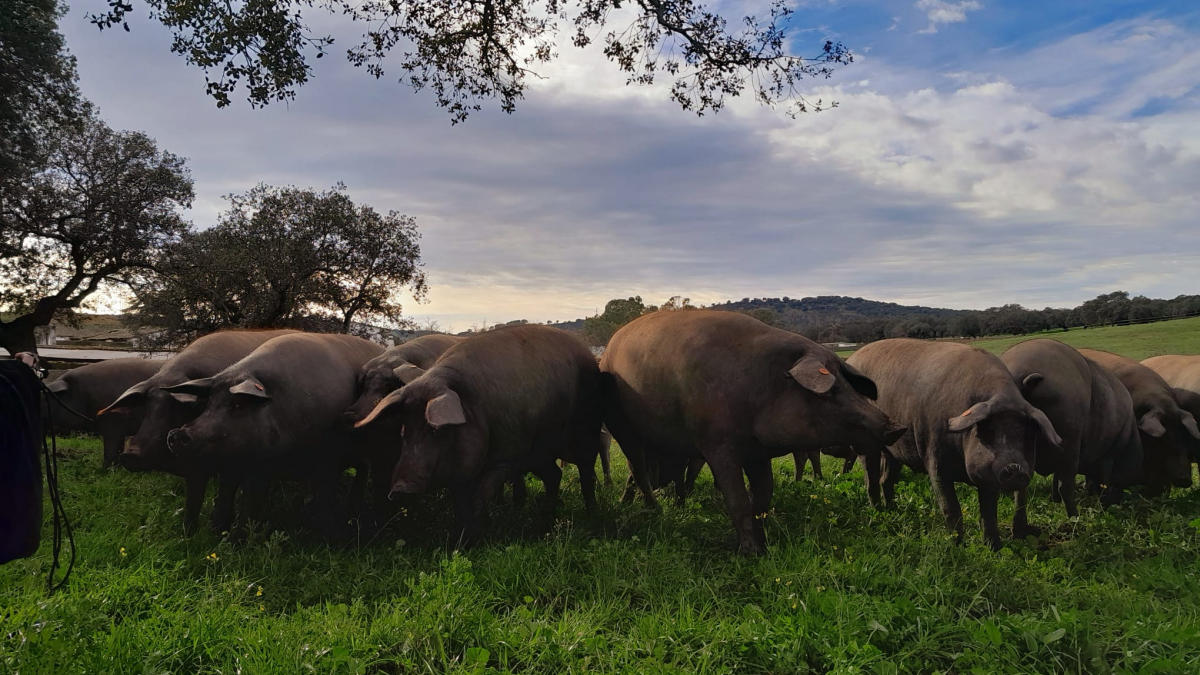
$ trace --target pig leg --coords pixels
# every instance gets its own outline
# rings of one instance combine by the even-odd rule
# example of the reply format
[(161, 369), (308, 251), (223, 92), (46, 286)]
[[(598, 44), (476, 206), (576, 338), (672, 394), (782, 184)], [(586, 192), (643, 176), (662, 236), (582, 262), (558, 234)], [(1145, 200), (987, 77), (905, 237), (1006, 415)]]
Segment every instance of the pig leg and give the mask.
[[(998, 528), (997, 511), (999, 495), (999, 490), (994, 487), (982, 487), (978, 488), (979, 505), (984, 531), (984, 540), (994, 552), (1003, 547)], [(962, 534), (961, 511), (959, 511), (959, 537), (961, 542)], [(952, 494), (954, 489), (952, 483), (948, 488)], [(954, 503), (957, 507), (957, 498)]]
[(595, 512), (596, 506), (596, 500), (595, 491), (597, 480), (594, 461), (578, 465), (581, 488), (585, 504), (585, 511), (590, 514)]
[(684, 491), (685, 497), (691, 494), (694, 488), (695, 482), (701, 470), (705, 464), (704, 458), (695, 457), (688, 460), (684, 480)]
[(645, 505), (656, 510), (661, 509), (651, 485), (647, 459), (643, 449), (639, 447), (635, 450), (625, 450), (631, 474), (642, 494)]
[(476, 510), (474, 506), (475, 500), (479, 492), (480, 481), (475, 480), (455, 485), (450, 488), (453, 500), (454, 514), (454, 524), (449, 535), (448, 544), (449, 548), (456, 550), (468, 547), (471, 542), (468, 536), (479, 529), (471, 526)]
[(611, 473), (610, 451), (611, 449), (611, 436), (605, 429), (601, 436), (599, 456), (605, 485), (611, 486), (613, 483)]
[(558, 502), (562, 473), (556, 462), (552, 460), (546, 464), (534, 470), (535, 474), (543, 481), (545, 488), (542, 507), (546, 515), (553, 520)]
[(1063, 503), (1068, 516), (1073, 518), (1078, 516), (1078, 511), (1075, 496), (1075, 476), (1078, 468), (1076, 463), (1071, 463), (1061, 471), (1054, 474), (1052, 482), (1052, 487), (1056, 488)]
[(1053, 503), (1062, 503), (1062, 498), (1059, 485), (1065, 482), (1062, 477), (1063, 473), (1055, 473), (1051, 483), (1050, 500)]
[[(930, 485), (936, 501), (944, 517), (948, 530), (956, 534), (959, 542), (962, 542), (964, 534), (961, 506), (956, 493), (954, 484), (951, 480), (943, 478), (940, 474), (936, 463), (930, 462), (927, 466), (930, 479)], [(992, 512), (992, 527), (995, 528), (995, 514), (997, 494), (993, 495)], [(984, 490), (980, 488), (980, 497), (981, 511), (985, 508)]]
[(267, 509), (269, 477), (260, 471), (253, 470), (247, 472), (244, 479), (242, 492), (243, 506), (243, 525), (253, 522), (264, 523)]
[(802, 480), (805, 464), (807, 460), (806, 454), (800, 451), (794, 451), (792, 455), (795, 471), (795, 481), (799, 482)]
[(512, 501), (514, 506), (518, 507), (522, 507), (526, 504), (527, 498), (527, 489), (524, 472), (515, 471), (511, 479), (512, 495)]
[(208, 474), (200, 471), (193, 471), (185, 479), (184, 533), (189, 536), (196, 531), (199, 521), (200, 512), (202, 508), (209, 480)]
[(102, 467), (107, 469), (115, 465), (117, 458), (124, 448), (124, 435), (123, 431), (117, 431), (107, 430), (103, 436), (103, 454)]
[(1023, 539), (1028, 536), (1038, 537), (1041, 533), (1041, 529), (1028, 524), (1028, 488), (1014, 492), (1015, 509), (1012, 527), (1014, 539)]
[(745, 463), (745, 472), (750, 483), (751, 509), (754, 518), (753, 524), (756, 543), (765, 551), (766, 543), (764, 521), (770, 509), (773, 491), (773, 478), (770, 458), (750, 461)]
[(336, 495), (338, 479), (341, 472), (333, 470), (329, 467), (320, 467), (312, 476), (310, 480), (313, 497), (307, 506), (309, 516), (313, 529), (328, 539), (338, 539), (343, 536), (343, 532), (339, 531), (339, 523), (346, 522), (340, 517)]
[(369, 466), (372, 495), (372, 505), (378, 514), (386, 513), (386, 507), (391, 487), (390, 475), (394, 464), (394, 456), (387, 450), (377, 447), (370, 452), (369, 459)]
[(510, 467), (505, 464), (487, 470), (479, 479), (452, 486), (451, 491), (454, 503), (455, 523), (451, 533), (449, 543), (452, 549), (466, 549), (476, 544), (480, 539), (487, 514), (487, 506), (512, 474)]
[[(884, 505), (881, 500), (881, 484), (884, 458), (882, 452), (876, 448), (868, 451), (864, 456), (865, 477), (864, 479), (870, 505), (876, 509), (883, 509)], [(894, 498), (894, 480), (891, 485), (893, 492), (892, 498)]]
[(677, 506), (683, 506), (686, 502), (686, 498), (688, 494), (687, 481), (687, 471), (689, 464), (686, 460), (681, 460), (679, 464), (673, 467), (671, 479), (674, 485), (675, 497)]
[[(873, 464), (880, 465), (880, 472), (877, 476), (876, 480), (880, 485), (882, 489), (883, 505), (885, 509), (892, 509), (896, 507), (895, 496), (895, 486), (899, 481), (901, 473), (901, 462), (888, 452), (883, 451), (879, 462)], [(871, 467), (873, 462), (867, 457), (864, 461), (867, 476), (866, 480), (871, 482)], [(868, 489), (870, 495), (870, 490), (868, 481)]]
[(734, 449), (726, 447), (715, 450), (705, 455), (715, 480), (718, 480), (737, 536), (739, 553), (745, 555), (757, 555), (765, 553), (765, 548), (756, 537), (754, 512), (746, 489), (742, 465), (738, 460)]
[(632, 473), (630, 473), (627, 478), (626, 484), (621, 496), (620, 501), (623, 503), (627, 503), (632, 501), (636, 495), (637, 487), (636, 481)]
[(821, 454), (819, 450), (811, 450), (806, 453), (813, 469), (814, 481), (819, 480), (823, 480), (823, 476), (821, 464)]
[(236, 497), (239, 487), (239, 481), (231, 471), (222, 471), (218, 478), (218, 493), (210, 520), (212, 530), (220, 534), (228, 534), (233, 524)]
[(841, 473), (844, 475), (850, 473), (854, 466), (857, 459), (852, 458), (848, 458), (844, 460), (842, 469)]

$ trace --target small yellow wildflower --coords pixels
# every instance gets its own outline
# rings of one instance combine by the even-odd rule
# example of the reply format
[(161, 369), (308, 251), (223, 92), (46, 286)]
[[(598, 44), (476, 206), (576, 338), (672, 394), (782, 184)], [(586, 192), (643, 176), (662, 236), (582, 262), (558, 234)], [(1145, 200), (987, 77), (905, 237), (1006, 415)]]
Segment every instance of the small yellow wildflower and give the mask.
[(261, 596), (263, 595), (263, 591), (262, 587), (260, 587), (257, 589), (256, 596)]
[(121, 547), (119, 551), (119, 552), (122, 557), (126, 557), (127, 555), (126, 549), (125, 547)]
[(259, 606), (259, 611), (261, 612), (265, 611), (265, 605), (261, 604)]
[(219, 560), (218, 556), (216, 552), (214, 552), (205, 557), (210, 560), (215, 561)]
[(830, 504), (831, 503), (830, 499), (826, 498), (825, 497), (824, 501), (826, 504)]

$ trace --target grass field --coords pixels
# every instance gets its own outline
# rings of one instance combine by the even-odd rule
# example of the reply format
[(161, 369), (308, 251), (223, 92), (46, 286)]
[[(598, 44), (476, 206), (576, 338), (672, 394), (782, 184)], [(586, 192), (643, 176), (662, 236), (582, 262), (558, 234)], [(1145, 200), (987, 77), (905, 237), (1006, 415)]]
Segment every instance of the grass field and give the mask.
[[(68, 591), (46, 597), (47, 544), (36, 558), (0, 567), (0, 673), (121, 673), (584, 673), (1200, 673), (1200, 499), (1196, 490), (1153, 502), (1137, 498), (1104, 513), (1094, 500), (1084, 500), (1078, 521), (1070, 522), (1046, 500), (1047, 483), (1036, 482), (1033, 521), (1050, 531), (1044, 546), (1016, 543), (995, 555), (982, 545), (978, 526), (969, 528), (967, 546), (956, 546), (945, 534), (923, 476), (901, 482), (896, 512), (869, 511), (859, 474), (793, 482), (788, 462), (777, 462), (776, 508), (766, 522), (771, 551), (756, 560), (733, 555), (731, 529), (706, 472), (689, 504), (652, 514), (638, 504), (617, 504), (618, 486), (605, 488), (599, 514), (586, 516), (572, 471), (564, 482), (565, 504), (556, 523), (543, 522), (532, 507), (496, 506), (488, 543), (463, 555), (450, 555), (434, 543), (448, 526), (446, 499), (413, 503), (382, 538), (332, 548), (297, 524), (299, 494), (285, 492), (274, 505), (282, 529), (233, 546), (206, 532), (185, 540), (180, 528), (181, 487), (172, 477), (99, 470), (98, 441), (74, 438), (65, 444), (62, 481), (81, 554)], [(969, 520), (978, 511), (973, 491), (960, 487)]]
[(1077, 348), (1090, 348), (1118, 353), (1138, 360), (1165, 354), (1200, 354), (1200, 317), (1137, 325), (1078, 329), (1067, 331), (1051, 331), (1035, 335), (977, 340), (971, 344), (999, 354), (1014, 344), (1036, 337), (1044, 337), (1057, 340)]
[[(534, 507), (495, 506), (487, 543), (465, 554), (451, 555), (438, 545), (449, 526), (446, 498), (412, 501), (382, 536), (333, 547), (299, 525), (299, 491), (285, 489), (274, 505), (278, 528), (233, 545), (206, 531), (186, 540), (181, 531), (182, 485), (172, 477), (100, 470), (98, 440), (79, 438), (63, 443), (62, 484), (80, 555), (69, 589), (47, 598), (48, 542), (36, 558), (0, 568), (0, 673), (358, 674), (375, 673), (913, 673), (1200, 673), (1200, 488), (1151, 501), (1137, 496), (1105, 512), (1089, 497), (1073, 522), (1047, 499), (1048, 481), (1035, 478), (1031, 520), (1048, 532), (1041, 543), (1014, 542), (996, 555), (982, 545), (974, 491), (959, 486), (969, 525), (965, 547), (947, 537), (924, 477), (908, 475), (899, 486), (897, 511), (870, 511), (859, 473), (835, 477), (837, 462), (826, 459), (826, 481), (792, 481), (790, 461), (777, 460), (775, 508), (766, 521), (770, 553), (752, 560), (734, 555), (732, 529), (706, 471), (686, 507), (674, 506), (666, 496), (661, 515), (617, 500), (620, 485), (603, 488), (599, 513), (585, 514), (573, 469), (568, 469), (558, 521), (545, 522)], [(1058, 333), (1052, 337), (1143, 358), (1156, 352), (1200, 353), (1200, 318), (1151, 325)], [(999, 352), (1020, 338), (975, 343)], [(614, 474), (621, 483), (627, 471), (615, 452)], [(1011, 518), (1011, 502), (1004, 500), (1001, 516)]]

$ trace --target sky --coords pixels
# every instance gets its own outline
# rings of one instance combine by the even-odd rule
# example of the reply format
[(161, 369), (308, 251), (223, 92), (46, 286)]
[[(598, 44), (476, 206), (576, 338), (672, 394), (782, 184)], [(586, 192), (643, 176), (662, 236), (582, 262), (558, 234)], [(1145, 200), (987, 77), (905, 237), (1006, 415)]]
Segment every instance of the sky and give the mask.
[[(837, 108), (794, 118), (743, 99), (716, 115), (698, 117), (670, 102), (664, 87), (631, 87), (598, 50), (560, 45), (561, 60), (541, 71), (512, 116), (491, 105), (455, 127), (427, 93), (416, 93), (387, 76), (378, 81), (338, 57), (360, 29), (324, 18), (340, 40), (293, 102), (253, 110), (242, 98), (223, 110), (205, 95), (203, 73), (170, 52), (170, 34), (136, 3), (130, 32), (95, 29), (84, 16), (105, 6), (100, 0), (76, 1), (60, 26), (78, 62), (82, 89), (113, 128), (144, 130), (165, 149), (188, 158), (198, 198), (186, 216), (200, 229), (215, 224), (227, 194), (246, 191), (259, 182), (323, 189), (344, 181), (354, 200), (416, 217), (430, 289), (426, 303), (406, 302), (406, 315), (454, 331), (511, 320), (570, 320), (598, 312), (610, 298), (641, 295), (650, 305), (679, 294), (701, 304), (751, 297), (837, 295), (956, 308), (982, 308), (1015, 302), (1031, 307), (1068, 306), (1115, 289), (1161, 298), (1200, 291), (1200, 10), (1196, 3), (1104, 0), (807, 0), (799, 3), (790, 34), (794, 53), (814, 54), (827, 37), (847, 44), (856, 60), (828, 80), (808, 81), (806, 96), (839, 102)], [(729, 17), (767, 10), (766, 0), (726, 0)]]

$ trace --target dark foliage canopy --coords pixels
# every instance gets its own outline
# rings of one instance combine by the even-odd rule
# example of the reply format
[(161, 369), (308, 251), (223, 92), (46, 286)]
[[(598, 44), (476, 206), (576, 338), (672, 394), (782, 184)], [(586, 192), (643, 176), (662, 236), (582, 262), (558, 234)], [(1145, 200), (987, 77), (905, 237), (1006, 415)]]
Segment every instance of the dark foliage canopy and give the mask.
[(393, 212), (381, 215), (368, 205), (355, 205), (341, 184), (328, 191), (259, 185), (247, 193), (227, 197), (231, 205), (212, 229), (189, 233), (163, 249), (152, 274), (147, 275), (135, 286), (135, 303), (127, 317), (134, 326), (158, 331), (157, 342), (175, 346), (223, 328), (269, 328), (290, 327), (329, 332), (352, 332), (356, 322), (371, 321), (406, 327), (399, 294), (405, 287), (419, 300), (426, 292), (415, 219)]
[[(244, 86), (248, 101), (254, 106), (291, 99), (313, 74), (309, 57), (320, 58), (334, 50), (334, 37), (310, 28), (312, 16), (338, 15), (363, 30), (361, 41), (347, 48), (347, 59), (379, 79), (393, 66), (400, 71), (399, 80), (417, 90), (430, 89), (455, 124), (481, 108), (481, 101), (495, 99), (503, 111), (512, 112), (538, 67), (556, 60), (562, 37), (578, 48), (597, 42), (631, 84), (651, 84), (662, 76), (671, 82), (670, 97), (685, 109), (701, 114), (722, 109), (728, 98), (748, 92), (762, 104), (789, 103), (792, 115), (832, 104), (806, 100), (797, 89), (803, 79), (829, 76), (837, 66), (852, 62), (852, 55), (842, 44), (824, 40), (809, 59), (790, 54), (785, 29), (794, 20), (793, 10), (782, 0), (771, 0), (766, 16), (745, 16), (732, 27), (727, 19), (695, 0), (263, 0), (187, 0), (143, 0), (152, 16), (175, 34), (172, 49), (206, 72), (208, 94), (221, 106), (229, 105), (239, 86)], [(90, 17), (101, 29), (121, 25), (127, 30), (126, 15), (133, 10), (132, 1), (109, 0), (109, 11)]]
[(43, 138), (52, 134), (56, 127), (76, 122), (82, 103), (75, 85), (76, 75), (74, 58), (67, 53), (56, 23), (66, 8), (54, 0), (4, 0), (0, 5), (0, 190), (43, 163), (45, 152)]
[(18, 317), (0, 325), (0, 345), (10, 350), (32, 348), (34, 326), (47, 325), (55, 315), (68, 314), (99, 290), (128, 282), (132, 276), (151, 267), (156, 250), (178, 238), (188, 227), (178, 212), (193, 200), (193, 184), (183, 158), (158, 149), (154, 140), (139, 132), (117, 132), (93, 114), (88, 114), (79, 125), (56, 127), (56, 133), (44, 140), (47, 150), (44, 167), (0, 193), (0, 305)]

